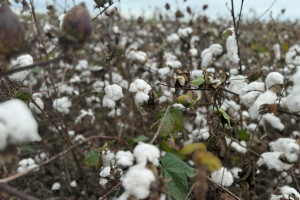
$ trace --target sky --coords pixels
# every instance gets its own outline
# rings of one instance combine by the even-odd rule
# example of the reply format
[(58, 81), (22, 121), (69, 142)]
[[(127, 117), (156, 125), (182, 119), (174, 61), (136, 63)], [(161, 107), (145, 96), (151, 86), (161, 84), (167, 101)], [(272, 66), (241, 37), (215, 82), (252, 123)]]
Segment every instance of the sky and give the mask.
[[(165, 11), (164, 7), (166, 3), (169, 3), (173, 11), (177, 9), (177, 8), (184, 9), (188, 6), (197, 14), (204, 14), (208, 16), (212, 19), (218, 18), (219, 16), (227, 18), (232, 18), (229, 9), (231, 6), (231, 0), (186, 0), (186, 2), (183, 0), (122, 0), (115, 0), (118, 2), (113, 5), (117, 6), (120, 12), (127, 17), (132, 15), (136, 17), (138, 16), (151, 17), (153, 16), (154, 10), (156, 11), (160, 10)], [(296, 0), (244, 0), (243, 12), (242, 13), (244, 17), (253, 17), (254, 15), (259, 16), (268, 10), (268, 9), (272, 4), (272, 6), (268, 13), (263, 16), (262, 19), (269, 20), (270, 18), (270, 12), (272, 12), (272, 16), (275, 18), (279, 17), (280, 20), (295, 20), (300, 19), (299, 8), (300, 10), (300, 3)], [(57, 7), (63, 11), (63, 8), (66, 7), (71, 8), (73, 5), (73, 0), (56, 0)], [(47, 3), (53, 2), (53, 0), (34, 0), (36, 8), (45, 12)], [(84, 2), (86, 3), (91, 13), (97, 13), (97, 11), (92, 8), (95, 4), (93, 0), (85, 0)], [(241, 5), (241, 0), (234, 0), (235, 12), (238, 13)], [(202, 8), (206, 3), (208, 7), (204, 12)], [(76, 4), (82, 2), (82, 0), (74, 0)], [(280, 15), (282, 9), (286, 10), (284, 14)], [(16, 4), (15, 7), (19, 7)]]

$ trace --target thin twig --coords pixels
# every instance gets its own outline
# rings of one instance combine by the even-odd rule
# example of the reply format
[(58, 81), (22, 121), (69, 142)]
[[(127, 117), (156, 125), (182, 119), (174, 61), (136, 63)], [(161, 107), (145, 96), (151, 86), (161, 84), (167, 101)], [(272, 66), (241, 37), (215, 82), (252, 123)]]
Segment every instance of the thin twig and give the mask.
[(158, 129), (156, 133), (152, 139), (150, 143), (151, 144), (153, 144), (154, 140), (155, 141), (158, 136), (163, 124), (168, 113), (171, 106), (170, 105), (166, 108), (168, 109), (166, 110), (164, 115), (161, 121), (160, 122), (159, 128)]
[[(234, 4), (233, 0), (231, 0), (231, 13), (233, 21), (235, 34), (236, 38), (237, 47), (238, 49), (239, 65), (240, 69), (239, 70), (241, 75), (243, 74), (242, 67), (241, 59), (240, 54), (239, 42), (238, 27), (236, 23), (235, 15), (234, 10)], [(242, 0), (241, 10), (240, 11), (240, 16), (241, 14), (242, 9), (243, 5), (243, 1), (245, 0)], [(240, 21), (240, 17), (239, 15), (239, 19)]]
[(252, 135), (250, 143), (249, 147), (250, 146), (251, 147), (252, 146), (252, 142), (255, 134), (258, 128), (260, 122), (263, 116), (262, 114), (255, 129), (253, 134)]
[(257, 22), (260, 18), (264, 16), (273, 6), (277, 0), (274, 0), (267, 10), (258, 17), (253, 23)]
[(237, 200), (241, 200), (241, 199), (231, 192), (217, 183), (216, 183), (209, 177), (207, 177), (208, 181), (209, 181), (217, 186), (226, 192)]
[(7, 178), (1, 179), (0, 178), (0, 183), (6, 183), (19, 178), (41, 167), (48, 164), (53, 161), (79, 146), (80, 146), (90, 141), (102, 139), (100, 140), (114, 140), (118, 141), (123, 144), (128, 145), (125, 141), (121, 140), (119, 137), (107, 136), (92, 136), (75, 144), (71, 146), (65, 150), (49, 159), (39, 165), (36, 166), (28, 170), (11, 176)]
[(119, 183), (112, 188), (112, 189), (102, 196), (101, 197), (100, 196), (98, 200), (102, 200), (107, 199), (105, 198), (109, 195), (117, 188), (121, 185), (121, 182), (119, 182)]
[(116, 2), (115, 0), (113, 3), (112, 1), (112, 4), (104, 8), (100, 13), (96, 15), (97, 16), (92, 19), (94, 21), (95, 20), (104, 12)]
[(17, 189), (10, 186), (8, 184), (0, 183), (0, 191), (1, 191), (11, 196), (12, 196), (16, 197), (22, 200), (38, 200), (38, 198), (34, 197), (23, 192), (18, 190)]
[(186, 200), (188, 200), (188, 198), (193, 190), (195, 185), (195, 182), (191, 187), (185, 199)]

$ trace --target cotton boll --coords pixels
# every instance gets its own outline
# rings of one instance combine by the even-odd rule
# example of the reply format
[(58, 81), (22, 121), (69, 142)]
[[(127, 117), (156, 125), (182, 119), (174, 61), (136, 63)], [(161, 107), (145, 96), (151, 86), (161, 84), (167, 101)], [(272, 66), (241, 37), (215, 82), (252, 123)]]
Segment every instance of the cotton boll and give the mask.
[(268, 90), (267, 91), (263, 93), (258, 97), (254, 103), (249, 109), (249, 114), (251, 118), (252, 119), (256, 119), (258, 118), (260, 114), (259, 113), (260, 106), (264, 104), (274, 104), (277, 98), (277, 95), (274, 93)]
[[(33, 64), (33, 59), (31, 55), (27, 54), (25, 55), (19, 56), (16, 61), (13, 61), (12, 64), (13, 64), (12, 68), (21, 67)], [(23, 81), (29, 73), (29, 70), (23, 70), (25, 71), (18, 72), (11, 75), (8, 77), (12, 80), (19, 81)]]
[(274, 169), (278, 171), (281, 171), (290, 169), (293, 165), (285, 163), (284, 164), (281, 160), (280, 162), (279, 156), (283, 153), (281, 152), (266, 152), (264, 153), (263, 153), (257, 162), (257, 165), (260, 166), (264, 164), (270, 169)]
[(287, 138), (280, 138), (275, 141), (269, 143), (270, 150), (273, 151), (281, 152), (285, 152), (287, 151), (287, 147), (292, 144), (295, 144), (296, 142), (296, 140), (295, 139)]
[[(246, 77), (241, 75), (236, 75), (238, 76), (231, 76), (228, 81), (229, 82), (231, 83), (227, 86), (226, 85), (226, 89), (228, 89), (228, 90), (233, 92), (239, 94), (243, 91), (243, 89), (247, 87)], [(228, 93), (228, 96), (230, 97), (234, 96), (232, 94)]]
[(266, 83), (266, 88), (268, 89), (275, 85), (279, 85), (278, 84), (282, 85), (284, 80), (284, 78), (280, 73), (276, 72), (272, 72), (268, 74), (265, 81)]
[(70, 108), (72, 105), (72, 104), (68, 97), (60, 97), (62, 98), (55, 99), (53, 102), (53, 106), (57, 111), (62, 113), (64, 114), (68, 114), (70, 112)]
[[(0, 104), (0, 130), (3, 130), (3, 135), (1, 134), (3, 139), (9, 139), (8, 143), (12, 143), (13, 144), (21, 142), (40, 141), (41, 137), (39, 136), (37, 131), (38, 127), (37, 123), (28, 107), (23, 101), (16, 99), (11, 100), (7, 101)], [(0, 149), (4, 149), (6, 146), (6, 142), (3, 141)]]
[(216, 171), (211, 174), (211, 179), (215, 182), (223, 186), (228, 187), (232, 185), (234, 180), (233, 181), (233, 177), (230, 171), (227, 170), (227, 168), (222, 167), (220, 170)]
[(63, 20), (65, 16), (65, 14), (61, 14), (58, 18), (58, 19), (60, 23), (59, 26), (61, 30), (63, 25)]
[(196, 57), (198, 54), (198, 50), (194, 48), (192, 48), (189, 50), (189, 54), (193, 57)]
[(295, 198), (300, 199), (300, 195), (295, 189), (288, 186), (284, 186), (280, 188), (279, 189), (279, 190), (281, 194), (282, 195), (276, 195), (272, 194), (269, 200), (277, 200), (286, 199), (290, 199), (291, 196), (295, 196)]
[(188, 27), (184, 28), (179, 28), (177, 33), (178, 33), (179, 36), (183, 38), (185, 38), (191, 35), (193, 31), (191, 27)]
[(143, 103), (148, 101), (149, 99), (149, 95), (144, 93), (140, 91), (136, 93), (135, 97), (135, 101), (137, 105), (139, 105), (143, 104)]
[(209, 47), (211, 51), (214, 56), (218, 56), (222, 54), (223, 50), (222, 46), (219, 44), (213, 44)]
[(285, 56), (285, 60), (287, 64), (292, 64), (298, 66), (300, 65), (300, 55), (299, 57), (298, 52), (300, 52), (300, 46), (297, 44), (296, 44), (289, 48), (289, 49)]
[(266, 113), (268, 114), (264, 114), (262, 118), (261, 124), (263, 125), (267, 122), (274, 128), (280, 131), (282, 131), (284, 128), (285, 127), (283, 123), (282, 125), (281, 119), (280, 121), (280, 118), (279, 118), (272, 113)]
[(242, 169), (238, 167), (233, 167), (235, 168), (230, 169), (231, 174), (232, 172), (233, 177), (237, 179), (240, 178), (238, 174), (238, 173), (242, 171)]
[(126, 193), (133, 196), (138, 199), (143, 199), (148, 197), (150, 193), (150, 185), (154, 180), (155, 182), (155, 177), (152, 171), (146, 168), (144, 164), (140, 164), (130, 167), (129, 169), (126, 173), (121, 179), (122, 185), (124, 188)]
[(201, 65), (202, 68), (204, 68), (208, 67), (211, 63), (213, 59), (213, 54), (211, 50), (209, 49), (204, 49), (206, 50), (202, 51), (201, 56), (202, 60)]
[(71, 187), (77, 187), (77, 183), (76, 180), (73, 180), (70, 184)]
[(115, 157), (117, 166), (126, 167), (132, 166), (133, 164), (134, 157), (132, 153), (129, 151), (118, 151)]
[[(32, 96), (33, 99), (38, 105), (41, 109), (44, 109), (44, 103), (42, 99), (41, 100), (42, 95), (38, 93), (34, 93)], [(37, 106), (30, 102), (29, 107), (34, 111), (39, 114), (42, 112), (37, 108)]]
[(103, 177), (109, 177), (111, 172), (111, 167), (109, 166), (105, 167), (104, 166), (100, 173), (100, 176)]
[(104, 96), (103, 99), (103, 107), (107, 107), (111, 109), (113, 109), (117, 106), (116, 105), (115, 101), (106, 96)]
[[(229, 28), (229, 30), (231, 33), (232, 34), (228, 36), (226, 40), (227, 57), (230, 61), (236, 64), (239, 63), (240, 57), (239, 59), (238, 53), (238, 49), (235, 33), (233, 28)], [(225, 31), (227, 31), (226, 29)]]
[(107, 152), (103, 152), (102, 154), (102, 158), (103, 166), (104, 167), (112, 165), (114, 165), (115, 162), (114, 157), (115, 159), (115, 154), (112, 152), (108, 150)]
[(166, 62), (166, 66), (170, 67), (174, 69), (178, 69), (178, 68), (182, 67), (182, 63), (180, 61), (176, 60), (171, 60)]
[(88, 61), (86, 60), (79, 60), (76, 66), (75, 65), (75, 70), (79, 71), (83, 71), (87, 69), (88, 69)]
[(52, 185), (51, 190), (55, 191), (56, 190), (60, 190), (61, 186), (62, 185), (58, 182), (56, 182)]
[(167, 37), (167, 42), (170, 43), (176, 43), (180, 40), (179, 36), (175, 33), (172, 34)]
[(242, 96), (241, 99), (241, 103), (247, 107), (247, 108), (251, 107), (257, 98), (261, 93), (262, 92), (253, 91), (251, 92), (249, 92)]
[(273, 48), (274, 53), (275, 57), (276, 60), (280, 60), (281, 56), (280, 47), (280, 43), (279, 45), (278, 43), (274, 45)]
[(134, 155), (138, 164), (142, 163), (146, 163), (148, 161), (152, 163), (157, 166), (159, 163), (158, 158), (159, 160), (160, 154), (160, 152), (158, 148), (151, 144), (147, 144), (145, 143), (141, 142), (134, 148), (133, 153)]

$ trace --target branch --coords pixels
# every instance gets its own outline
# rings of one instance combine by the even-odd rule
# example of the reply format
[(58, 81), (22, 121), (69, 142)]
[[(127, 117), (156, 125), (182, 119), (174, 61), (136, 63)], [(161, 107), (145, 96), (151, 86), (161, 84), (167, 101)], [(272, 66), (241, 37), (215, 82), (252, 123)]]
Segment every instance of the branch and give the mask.
[(162, 125), (164, 122), (168, 112), (169, 112), (169, 110), (171, 106), (169, 105), (167, 108), (167, 109), (161, 121), (158, 129), (156, 133), (152, 139), (150, 143), (150, 144), (154, 144), (153, 143), (156, 139), (157, 138), (162, 127)]
[(233, 20), (234, 28), (236, 39), (238, 50), (239, 61), (239, 65), (240, 69), (239, 69), (241, 76), (243, 72), (242, 70), (242, 66), (240, 54), (239, 41), (238, 29), (239, 25), (240, 18), (242, 10), (244, 0), (242, 0), (241, 6), (240, 13), (238, 21), (238, 26), (236, 23), (234, 11), (234, 5), (233, 0), (231, 0), (231, 13)]
[(22, 192), (22, 191), (17, 190), (17, 189), (10, 186), (6, 184), (2, 183), (0, 183), (0, 191), (1, 191), (11, 196), (17, 197), (22, 200), (38, 200), (38, 198), (32, 196)]
[(84, 140), (83, 140), (78, 143), (71, 146), (62, 152), (54, 156), (48, 160), (47, 160), (39, 165), (28, 170), (11, 176), (7, 178), (1, 179), (0, 178), (0, 183), (6, 183), (19, 178), (41, 167), (48, 164), (58, 158), (64, 155), (75, 148), (84, 144), (90, 141), (97, 140), (116, 140), (123, 144), (128, 145), (125, 141), (121, 140), (119, 137), (107, 136), (92, 136), (88, 138)]
[(93, 18), (92, 21), (96, 20), (100, 15), (104, 12), (116, 2), (115, 0), (113, 3), (112, 1), (112, 4), (104, 8), (100, 13), (96, 15), (97, 16)]
[(40, 66), (44, 67), (50, 64), (58, 61), (67, 57), (67, 55), (62, 55), (57, 57), (46, 61), (40, 62), (25, 66), (14, 69), (9, 70), (1, 72), (0, 73), (0, 78), (4, 77), (8, 77), (6, 76), (19, 72), (35, 68), (36, 67)]

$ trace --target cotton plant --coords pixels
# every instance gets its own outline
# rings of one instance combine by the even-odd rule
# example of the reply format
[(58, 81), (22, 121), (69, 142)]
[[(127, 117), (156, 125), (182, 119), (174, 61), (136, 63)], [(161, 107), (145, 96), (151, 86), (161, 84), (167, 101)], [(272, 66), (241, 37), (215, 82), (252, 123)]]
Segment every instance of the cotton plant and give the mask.
[(105, 88), (105, 96), (103, 98), (103, 107), (107, 107), (111, 109), (115, 109), (116, 107), (116, 102), (123, 98), (123, 94), (122, 89), (119, 85), (115, 84), (111, 84), (113, 85), (107, 85)]
[[(10, 69), (11, 68), (17, 68), (33, 64), (33, 59), (31, 55), (27, 54), (19, 56), (16, 60), (14, 60), (12, 61)], [(26, 78), (29, 73), (29, 70), (23, 70), (23, 71), (15, 73), (9, 76), (10, 79), (13, 80), (22, 82)]]
[(60, 97), (62, 98), (58, 98), (53, 101), (53, 108), (57, 110), (59, 112), (64, 114), (68, 114), (70, 112), (70, 108), (72, 105), (72, 103), (68, 97)]
[(137, 105), (141, 105), (149, 100), (149, 93), (151, 90), (151, 86), (143, 80), (142, 79), (138, 79), (136, 80), (130, 84), (129, 91), (130, 92), (135, 94), (134, 99), (135, 97), (135, 102)]
[(202, 68), (206, 68), (210, 66), (215, 57), (216, 57), (221, 55), (223, 51), (223, 47), (219, 44), (213, 44), (208, 48), (203, 50), (201, 54), (201, 60), (202, 58), (201, 66)]
[(8, 144), (13, 144), (26, 142), (37, 141), (41, 141), (41, 138), (38, 133), (38, 125), (31, 112), (27, 105), (22, 101), (17, 99), (13, 99), (5, 102), (0, 103), (0, 114), (1, 112), (0, 119), (0, 150), (5, 149)]

